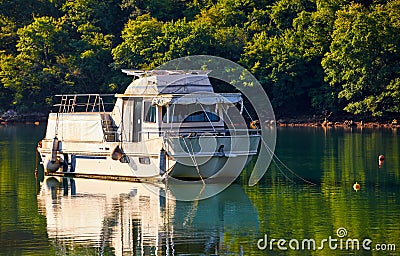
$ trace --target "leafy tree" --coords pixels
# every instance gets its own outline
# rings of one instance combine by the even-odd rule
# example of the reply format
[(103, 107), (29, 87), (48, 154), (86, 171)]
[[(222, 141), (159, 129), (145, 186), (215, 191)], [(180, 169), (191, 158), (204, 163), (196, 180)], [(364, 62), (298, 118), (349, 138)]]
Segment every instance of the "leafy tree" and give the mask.
[(119, 68), (144, 68), (150, 65), (153, 60), (153, 56), (157, 50), (156, 44), (158, 37), (162, 35), (162, 28), (163, 24), (148, 14), (140, 16), (133, 20), (129, 20), (122, 32), (122, 36), (123, 42), (112, 50), (114, 61), (114, 67)]
[(221, 27), (243, 27), (247, 20), (248, 15), (252, 12), (255, 7), (255, 1), (247, 0), (220, 0), (214, 5), (207, 9), (203, 9), (200, 14), (197, 18), (197, 20), (216, 26)]
[(10, 18), (12, 20), (17, 23), (18, 27), (22, 27), (32, 22), (35, 17), (46, 16), (52, 16), (57, 18), (60, 12), (58, 11), (54, 2), (50, 0), (44, 0), (40, 1), (34, 0), (2, 0), (0, 3), (0, 14)]
[(304, 71), (298, 74), (304, 81), (304, 89), (307, 100), (304, 105), (311, 105), (315, 110), (330, 111), (339, 111), (338, 107), (340, 104), (336, 98), (337, 92), (324, 81), (324, 72), (321, 63), (324, 56), (329, 50), (331, 34), (334, 28), (335, 13), (332, 9), (326, 8), (317, 8), (317, 12), (310, 12), (302, 11), (293, 22), (294, 31), (292, 35), (299, 39), (299, 44), (295, 46), (299, 51), (304, 63)]
[[(13, 79), (17, 74), (14, 69), (15, 65), (14, 57), (10, 54), (5, 54), (4, 52), (0, 52), (0, 76), (1, 80), (0, 95), (0, 100), (1, 104), (0, 108), (0, 112), (7, 109), (11, 107), (15, 96), (15, 92), (8, 86), (5, 86), (4, 83), (10, 81), (11, 83)], [(7, 73), (8, 77), (5, 76)]]
[(247, 29), (250, 37), (254, 36), (254, 34), (263, 32), (267, 32), (273, 30), (271, 26), (271, 18), (269, 14), (271, 12), (267, 9), (262, 9), (264, 8), (260, 9), (254, 9), (248, 16), (246, 23), (244, 24), (246, 29)]
[(15, 57), (11, 55), (4, 55), (1, 65), (1, 81), (4, 86), (14, 92), (13, 104), (21, 107), (23, 106), (35, 109), (40, 108), (44, 103), (44, 99), (53, 93), (62, 91), (59, 86), (63, 84), (63, 80), (60, 71), (60, 67), (58, 62), (59, 56), (64, 51), (62, 42), (66, 40), (66, 35), (58, 21), (51, 17), (43, 17), (39, 18), (35, 18), (33, 23), (18, 30), (19, 37), (17, 47), (19, 54)]
[(188, 20), (192, 20), (197, 16), (204, 10), (209, 9), (219, 1), (215, 0), (195, 0), (193, 1), (186, 1), (186, 7), (184, 11), (183, 10), (184, 16), (184, 17), (188, 19)]
[(3, 51), (11, 53), (11, 52), (16, 53), (15, 44), (17, 40), (18, 36), (17, 35), (17, 26), (15, 22), (10, 19), (10, 18), (0, 14), (0, 51)]
[(67, 1), (62, 5), (62, 10), (66, 13), (65, 18), (72, 27), (76, 28), (79, 33), (92, 32), (100, 32), (106, 34), (119, 35), (124, 23), (127, 21), (127, 13), (122, 11), (120, 7), (120, 0), (108, 0), (104, 1), (98, 0), (73, 0)]
[[(221, 57), (229, 59), (233, 61), (239, 61), (242, 54), (243, 54), (245, 45), (248, 40), (248, 35), (245, 29), (235, 26), (231, 27), (223, 27), (218, 29), (214, 32), (214, 36), (216, 41), (215, 49), (213, 54)], [(210, 54), (213, 52), (209, 53)]]
[[(333, 107), (334, 102), (328, 99), (332, 99), (332, 91), (324, 82), (324, 73), (320, 63), (324, 55), (329, 49), (329, 38), (333, 27), (334, 13), (326, 9), (310, 12), (305, 9), (313, 9), (312, 5), (308, 5), (303, 2), (299, 13), (293, 13), (286, 22), (280, 21), (283, 30), (276, 35), (270, 30), (263, 31), (255, 34), (251, 42), (246, 45), (241, 61), (246, 66), (257, 76), (269, 95), (271, 96), (274, 107), (282, 111), (288, 112), (309, 110), (312, 106), (316, 109), (329, 109)], [(277, 21), (275, 8), (283, 8), (283, 2), (279, 2), (274, 6), (271, 15), (271, 19)], [(299, 5), (294, 4), (295, 8), (288, 10), (297, 10)]]
[(190, 55), (216, 55), (215, 48), (216, 44), (214, 36), (214, 28), (208, 24), (194, 21), (192, 22), (187, 22), (186, 19), (182, 19), (175, 22), (168, 22), (163, 25), (163, 37), (159, 38), (159, 54), (157, 57), (162, 57), (155, 61), (156, 66), (173, 59)]
[(133, 19), (137, 17), (145, 14), (149, 14), (158, 20), (163, 21), (168, 21), (181, 19), (185, 16), (184, 14), (187, 5), (190, 5), (193, 9), (202, 4), (197, 1), (193, 2), (185, 0), (122, 0), (121, 5), (123, 9), (129, 10)]
[(117, 85), (125, 85), (125, 77), (120, 73), (119, 68), (152, 68), (172, 59), (193, 54), (210, 54), (241, 62), (257, 76), (279, 111), (303, 111), (311, 108), (315, 111), (344, 109), (352, 113), (371, 113), (375, 115), (400, 111), (399, 57), (400, 0), (363, 1), (359, 0), (258, 0), (151, 0), (45, 0), (41, 1), (3, 0), (0, 4), (0, 100), (6, 105), (12, 104), (22, 109), (38, 108), (51, 100), (51, 95), (69, 92), (106, 92), (120, 90)]
[(369, 11), (359, 4), (355, 4), (337, 13), (338, 17), (335, 23), (335, 29), (331, 46), (322, 63), (326, 74), (326, 80), (334, 87), (340, 91), (338, 97), (346, 100), (347, 106), (343, 109), (354, 114), (367, 113), (380, 116), (386, 112), (399, 112), (399, 83), (400, 65), (398, 61), (400, 57), (399, 53), (400, 41), (398, 37), (400, 30), (399, 21), (399, 6), (398, 1), (384, 6), (376, 6)]
[(125, 20), (123, 13), (118, 6), (120, 2), (116, 0), (101, 1), (97, 0), (88, 0), (86, 1), (78, 0), (64, 2), (62, 9), (67, 13), (62, 17), (65, 22), (65, 27), (70, 37), (67, 43), (74, 51), (69, 54), (65, 62), (72, 72), (68, 72), (67, 75), (77, 92), (85, 93), (102, 92), (108, 92), (117, 88), (113, 80), (116, 75), (116, 71), (110, 68), (112, 61), (111, 49), (115, 43), (116, 36), (119, 36), (122, 25)]
[(280, 0), (275, 2), (271, 8), (270, 16), (275, 28), (282, 31), (286, 29), (292, 28), (293, 22), (297, 15), (303, 11), (311, 12), (316, 10), (316, 6), (314, 2), (309, 0)]
[(200, 55), (204, 54), (221, 56), (227, 58), (238, 59), (242, 51), (246, 36), (244, 29), (236, 27), (223, 27), (217, 28), (202, 19), (190, 21), (183, 19), (175, 21), (161, 22), (147, 14), (140, 16), (134, 20), (130, 20), (126, 25), (122, 35), (123, 42), (112, 50), (115, 68), (153, 68), (175, 58), (191, 55)]

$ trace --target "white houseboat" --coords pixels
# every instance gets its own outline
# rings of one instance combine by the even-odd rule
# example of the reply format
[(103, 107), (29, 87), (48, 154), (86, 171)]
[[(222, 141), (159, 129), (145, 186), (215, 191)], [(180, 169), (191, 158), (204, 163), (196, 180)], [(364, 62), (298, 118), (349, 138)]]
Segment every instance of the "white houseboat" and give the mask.
[[(37, 146), (46, 173), (70, 173), (85, 175), (117, 177), (162, 178), (166, 175), (181, 179), (195, 179), (237, 177), (252, 156), (257, 154), (260, 137), (257, 130), (235, 128), (233, 118), (228, 113), (243, 110), (243, 101), (240, 93), (229, 93), (219, 94), (215, 93), (209, 79), (207, 71), (180, 71), (162, 70), (144, 71), (122, 70), (135, 78), (123, 94), (111, 95), (88, 94), (68, 95), (58, 95), (62, 101), (56, 105), (57, 111), (49, 114), (45, 138)], [(112, 96), (112, 109), (107, 110), (106, 98)]]

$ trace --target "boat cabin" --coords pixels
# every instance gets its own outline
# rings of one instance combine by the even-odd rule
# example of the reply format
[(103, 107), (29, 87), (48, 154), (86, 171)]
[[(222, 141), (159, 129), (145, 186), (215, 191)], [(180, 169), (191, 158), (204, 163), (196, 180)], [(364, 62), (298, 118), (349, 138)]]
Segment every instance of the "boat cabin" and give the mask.
[[(159, 137), (168, 132), (177, 135), (187, 135), (194, 132), (199, 133), (223, 134), (226, 129), (224, 119), (230, 108), (243, 106), (241, 93), (235, 93), (215, 94), (206, 71), (168, 71), (164, 70), (140, 71), (124, 70), (124, 72), (135, 77), (123, 94), (111, 95), (90, 94), (64, 95), (58, 95), (61, 99), (61, 103), (54, 105), (58, 108), (57, 113), (50, 113), (46, 135), (46, 139), (50, 140), (57, 136), (64, 141), (71, 141), (114, 142), (118, 141), (129, 142), (137, 142)], [(112, 96), (115, 102), (106, 101), (106, 96)]]
[(219, 94), (214, 93), (212, 86), (205, 71), (190, 71), (190, 73), (183, 71), (171, 71), (159, 70), (140, 73), (136, 71), (124, 70), (127, 74), (140, 77), (129, 85), (124, 94), (116, 94), (117, 101), (111, 115), (113, 119), (118, 125), (121, 136), (123, 141), (132, 142), (136, 142), (157, 137), (166, 132), (178, 134), (188, 134), (192, 132), (220, 133), (224, 131), (225, 127), (223, 117), (228, 109), (242, 103), (242, 99), (240, 93)]

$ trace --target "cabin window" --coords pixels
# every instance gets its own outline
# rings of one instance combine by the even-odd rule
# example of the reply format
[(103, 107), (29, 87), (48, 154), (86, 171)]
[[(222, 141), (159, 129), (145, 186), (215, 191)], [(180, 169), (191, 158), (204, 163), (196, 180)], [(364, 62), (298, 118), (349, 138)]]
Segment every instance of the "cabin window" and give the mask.
[(144, 121), (146, 122), (150, 122), (155, 123), (156, 121), (156, 106), (152, 105), (151, 102), (144, 102)]
[(170, 122), (168, 121), (169, 117), (169, 114), (166, 113), (169, 111), (169, 107), (167, 108), (166, 106), (162, 106), (162, 121), (165, 123)]
[(148, 157), (139, 157), (139, 163), (142, 164), (149, 165), (150, 163), (150, 158)]
[(203, 112), (205, 111), (198, 111), (200, 112), (196, 112), (189, 115), (182, 121), (185, 122), (217, 122), (220, 120), (219, 116), (214, 113), (208, 112), (209, 111)]
[(216, 105), (198, 105), (200, 104), (192, 105), (183, 105), (175, 104), (177, 105), (172, 105), (168, 107), (162, 107), (162, 119), (164, 123), (171, 123), (169, 122), (175, 123), (198, 122), (216, 122), (220, 121), (220, 117), (216, 113)]

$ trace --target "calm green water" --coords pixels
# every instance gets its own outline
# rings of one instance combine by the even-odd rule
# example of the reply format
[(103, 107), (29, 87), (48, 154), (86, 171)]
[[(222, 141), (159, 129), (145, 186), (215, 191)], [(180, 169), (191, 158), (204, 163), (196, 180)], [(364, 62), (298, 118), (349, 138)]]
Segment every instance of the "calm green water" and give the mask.
[[(0, 126), (0, 255), (229, 255), (400, 255), (400, 131), (393, 130), (363, 129), (279, 128), (276, 153), (286, 167), (277, 161), (272, 164), (261, 183), (253, 187), (246, 186), (250, 170), (245, 171), (238, 182), (216, 196), (197, 202), (182, 202), (166, 199), (163, 195), (173, 195), (175, 188), (168, 188), (160, 184), (142, 184), (93, 180), (44, 178), (40, 174), (37, 182), (34, 172), (35, 166), (35, 146), (44, 133), (45, 127), (29, 125)], [(286, 239), (286, 251), (279, 248), (275, 241), (269, 248), (271, 239)], [(354, 239), (360, 242), (360, 250), (350, 244), (346, 250), (346, 239)], [(371, 251), (363, 250), (361, 242), (369, 238)], [(306, 239), (316, 241), (316, 248), (308, 247), (302, 243)], [(378, 165), (378, 154), (384, 154), (386, 159), (380, 169)], [(338, 228), (346, 228), (347, 235), (340, 238), (337, 233)], [(266, 234), (268, 245), (265, 250), (260, 250), (256, 244), (263, 245)], [(356, 181), (362, 188), (357, 192), (352, 189)], [(331, 243), (325, 242), (320, 250), (322, 240), (337, 239)], [(299, 250), (290, 249), (296, 247), (295, 240), (299, 241)], [(387, 251), (377, 250), (376, 244)], [(337, 246), (336, 250), (331, 250), (329, 246)]]

